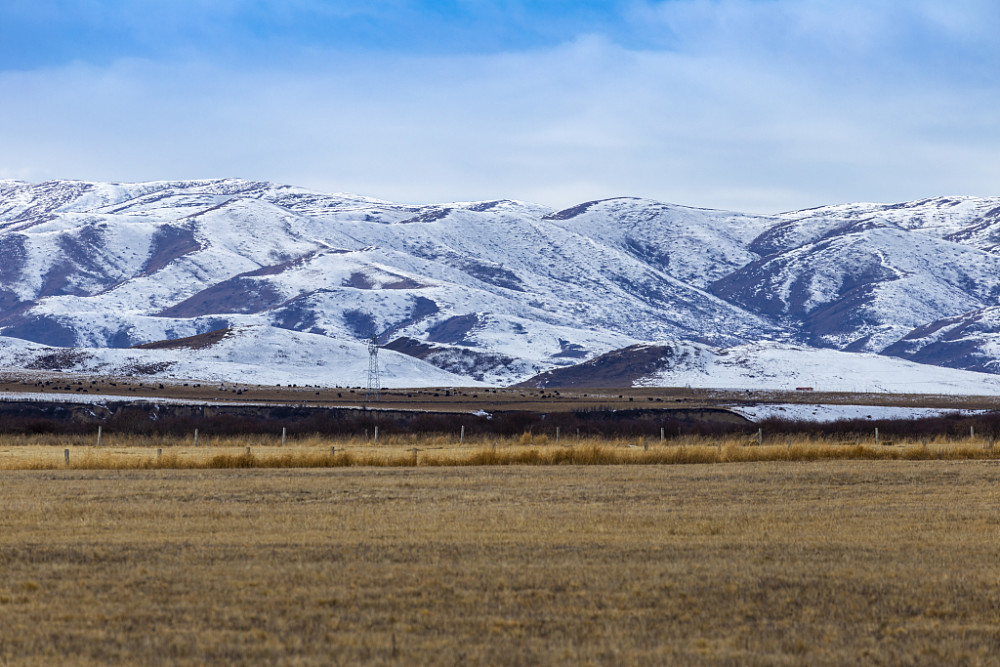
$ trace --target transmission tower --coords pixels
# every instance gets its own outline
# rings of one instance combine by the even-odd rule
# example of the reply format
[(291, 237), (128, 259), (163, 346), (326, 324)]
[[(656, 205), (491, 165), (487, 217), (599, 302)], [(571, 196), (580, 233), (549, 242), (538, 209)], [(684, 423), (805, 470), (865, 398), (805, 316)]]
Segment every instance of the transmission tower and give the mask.
[(366, 400), (380, 400), (380, 380), (378, 362), (378, 352), (379, 348), (376, 335), (372, 335), (368, 340), (369, 364)]

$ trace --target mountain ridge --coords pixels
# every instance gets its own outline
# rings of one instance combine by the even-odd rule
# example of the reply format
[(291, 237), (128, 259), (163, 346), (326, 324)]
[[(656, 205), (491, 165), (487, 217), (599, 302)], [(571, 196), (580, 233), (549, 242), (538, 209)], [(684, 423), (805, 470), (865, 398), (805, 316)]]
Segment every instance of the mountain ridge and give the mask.
[(475, 382), (510, 384), (631, 346), (676, 340), (723, 349), (759, 342), (881, 354), (964, 370), (1000, 372), (1000, 317), (982, 315), (1000, 306), (1000, 198), (940, 197), (896, 204), (847, 204), (767, 215), (678, 206), (635, 197), (595, 200), (561, 210), (509, 199), (410, 206), (345, 193), (331, 194), (259, 181), (211, 179), (125, 183), (0, 181), (0, 335), (50, 346), (118, 349), (237, 327), (264, 327), (317, 335), (347, 343), (375, 334), (384, 345), (403, 338), (400, 348), (415, 351)]

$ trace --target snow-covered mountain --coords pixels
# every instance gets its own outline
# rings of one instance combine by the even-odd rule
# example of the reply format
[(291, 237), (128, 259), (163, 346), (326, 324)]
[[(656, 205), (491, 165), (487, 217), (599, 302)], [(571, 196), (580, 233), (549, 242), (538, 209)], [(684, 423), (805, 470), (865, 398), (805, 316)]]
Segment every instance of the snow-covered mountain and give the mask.
[[(362, 384), (367, 362), (361, 341), (373, 333), (393, 351), (447, 374), (440, 383), (483, 382), (504, 385), (635, 345), (671, 339), (724, 349), (761, 341), (895, 355), (939, 365), (998, 372), (1000, 292), (1000, 199), (942, 198), (895, 205), (855, 204), (764, 216), (688, 208), (628, 197), (590, 202), (561, 211), (510, 200), (411, 206), (351, 195), (319, 193), (265, 182), (222, 180), (111, 184), (61, 181), (39, 184), (0, 180), (0, 336), (47, 345), (100, 351), (229, 329), (240, 332), (225, 343), (253, 351), (266, 339), (309, 352), (293, 359), (302, 368), (351, 358), (361, 364), (357, 381), (331, 380), (329, 384)], [(173, 374), (185, 369), (183, 348), (156, 352), (174, 358)]]

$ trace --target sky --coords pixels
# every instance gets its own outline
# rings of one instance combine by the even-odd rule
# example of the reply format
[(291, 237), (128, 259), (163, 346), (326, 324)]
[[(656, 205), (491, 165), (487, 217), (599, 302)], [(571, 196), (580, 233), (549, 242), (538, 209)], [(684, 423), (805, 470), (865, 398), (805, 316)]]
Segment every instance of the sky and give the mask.
[(427, 3), (405, 0), (6, 0), (0, 4), (0, 179), (126, 181), (238, 177), (417, 204), (507, 198), (560, 208), (603, 197), (634, 196), (690, 206), (768, 213), (854, 201), (896, 202), (942, 195), (1000, 196), (1000, 3), (995, 0), (555, 0), (454, 0)]

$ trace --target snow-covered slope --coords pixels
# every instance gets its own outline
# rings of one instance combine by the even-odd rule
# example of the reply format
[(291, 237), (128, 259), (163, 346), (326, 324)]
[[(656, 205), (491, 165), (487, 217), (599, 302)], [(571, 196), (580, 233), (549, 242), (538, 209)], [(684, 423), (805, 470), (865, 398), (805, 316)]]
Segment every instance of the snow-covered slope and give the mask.
[[(57, 370), (108, 376), (146, 376), (151, 378), (211, 381), (268, 385), (365, 386), (368, 379), (369, 357), (367, 347), (359, 342), (334, 340), (324, 336), (266, 327), (247, 326), (221, 332), (221, 336), (203, 336), (204, 340), (185, 341), (171, 346), (152, 349), (54, 348), (16, 339), (0, 338), (0, 370)], [(379, 352), (380, 381), (384, 387), (473, 386), (481, 383), (442, 370), (413, 357), (388, 350)]]
[(668, 205), (653, 201), (629, 198), (619, 198), (588, 203), (547, 215), (545, 219), (562, 228), (623, 252), (693, 286), (705, 288), (713, 281), (759, 258), (749, 247), (750, 242), (774, 224), (777, 220), (765, 217)]
[(994, 306), (953, 317), (944, 318), (917, 328), (886, 349), (885, 353), (923, 363), (1000, 374), (1000, 307)]
[[(115, 184), (60, 181), (36, 184), (0, 180), (0, 335), (68, 348), (117, 349), (226, 328), (316, 334), (341, 345), (353, 345), (370, 336), (475, 381), (505, 384), (644, 342), (678, 340), (724, 348), (763, 341), (892, 354), (958, 367), (1000, 371), (989, 310), (1000, 306), (1000, 199), (942, 198), (899, 204), (853, 204), (764, 216), (689, 208), (629, 197), (591, 202), (560, 211), (512, 200), (409, 206), (348, 194), (326, 194), (260, 181), (218, 180)], [(983, 321), (961, 329), (972, 356), (941, 351), (939, 334), (953, 321)]]
[(1000, 289), (1000, 256), (980, 249), (911, 232), (885, 222), (871, 221), (838, 229), (836, 233), (746, 265), (713, 284), (714, 294), (771, 317), (803, 332), (806, 340), (814, 344), (842, 349), (880, 352), (919, 325), (952, 314), (975, 310), (995, 301)]
[(878, 355), (840, 352), (774, 343), (757, 343), (719, 349), (692, 343), (659, 343), (633, 346), (606, 354), (575, 367), (552, 370), (526, 381), (524, 385), (550, 388), (607, 386), (601, 378), (619, 377), (618, 386), (677, 387), (792, 391), (803, 387), (826, 392), (939, 394), (956, 395), (1000, 395), (1000, 376), (925, 365)]
[[(782, 237), (786, 248), (815, 241), (843, 226), (851, 226), (870, 221), (879, 221), (911, 231), (919, 231), (935, 237), (970, 242), (972, 231), (1000, 222), (1000, 197), (981, 198), (965, 197), (941, 197), (891, 204), (863, 203), (842, 204), (780, 214), (773, 217), (781, 222), (759, 240), (758, 244), (769, 238), (771, 243)], [(992, 249), (992, 244), (972, 244), (983, 249)]]

